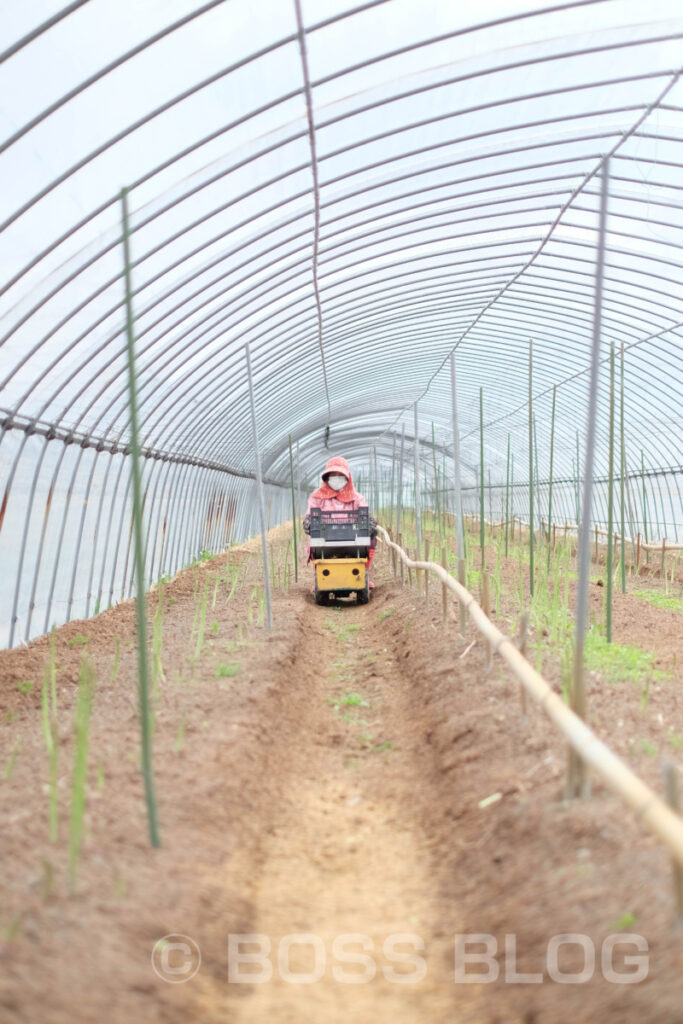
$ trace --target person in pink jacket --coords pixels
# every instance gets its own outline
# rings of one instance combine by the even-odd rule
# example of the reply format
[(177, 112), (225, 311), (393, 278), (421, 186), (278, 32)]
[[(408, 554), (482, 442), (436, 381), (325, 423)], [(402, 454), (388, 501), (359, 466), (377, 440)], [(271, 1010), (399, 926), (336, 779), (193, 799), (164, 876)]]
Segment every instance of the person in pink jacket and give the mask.
[[(348, 511), (367, 506), (367, 501), (354, 487), (349, 465), (346, 459), (338, 456), (329, 459), (323, 472), (321, 486), (309, 496), (306, 515), (303, 522), (304, 532), (310, 533), (310, 510), (315, 507), (325, 511)], [(366, 568), (370, 567), (374, 556), (376, 544), (376, 521), (370, 518), (372, 544), (366, 564)], [(310, 542), (307, 551), (307, 561), (310, 561)], [(371, 581), (370, 588), (374, 587)]]

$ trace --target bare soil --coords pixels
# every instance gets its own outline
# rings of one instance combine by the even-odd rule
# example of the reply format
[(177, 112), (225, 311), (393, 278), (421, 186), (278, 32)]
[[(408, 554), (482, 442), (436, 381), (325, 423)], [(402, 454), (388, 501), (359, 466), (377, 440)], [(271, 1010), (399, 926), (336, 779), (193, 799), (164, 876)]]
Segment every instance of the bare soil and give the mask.
[[(433, 586), (429, 609), (420, 593), (396, 581), (381, 547), (373, 569), (376, 586), (370, 605), (318, 608), (310, 592), (310, 577), (274, 593), (272, 635), (259, 622), (257, 542), (180, 573), (163, 591), (163, 676), (155, 704), (154, 752), (162, 847), (150, 848), (140, 771), (134, 608), (131, 602), (57, 632), (60, 834), (56, 844), (48, 842), (48, 764), (41, 722), (41, 683), (50, 641), (0, 653), (0, 791), (2, 802), (0, 909), (0, 1019), (15, 1022), (288, 1022), (406, 1021), (530, 1024), (592, 1021), (673, 1023), (682, 1020), (683, 935), (674, 922), (670, 861), (658, 843), (596, 782), (589, 802), (561, 800), (566, 750), (551, 724), (533, 707), (523, 716), (517, 687), (497, 664), (488, 675), (474, 632), (460, 639), (453, 607), (443, 627), (440, 590)], [(590, 724), (659, 791), (659, 754), (677, 755), (668, 736), (683, 736), (681, 615), (615, 594), (615, 637), (653, 651), (664, 675), (652, 684), (646, 707), (637, 686), (591, 680)], [(90, 742), (86, 834), (74, 895), (66, 884), (77, 674), (84, 651), (94, 662), (97, 678)], [(636, 985), (606, 981), (600, 956), (606, 937), (634, 932), (647, 942), (647, 977)], [(556, 936), (576, 932), (597, 952), (595, 969), (585, 983), (565, 984), (549, 975), (548, 954)], [(270, 945), (271, 980), (240, 984), (228, 955), (229, 936), (249, 934)], [(455, 974), (458, 935), (486, 935), (498, 980), (477, 980), (472, 962)], [(198, 971), (196, 953), (158, 949), (151, 964), (155, 943), (169, 935), (187, 936), (202, 953)], [(585, 956), (576, 944), (561, 947), (557, 969), (577, 975)], [(233, 593), (215, 575), (238, 563), (245, 576)], [(205, 643), (196, 657), (198, 614), (207, 587)], [(316, 967), (313, 942), (325, 958), (322, 980), (301, 983)], [(635, 951), (622, 945), (614, 954), (614, 971), (627, 975), (624, 954)], [(284, 550), (288, 533), (281, 528), (270, 535), (276, 552)], [(542, 667), (559, 688), (559, 668), (550, 657)], [(503, 602), (501, 623), (514, 625), (515, 608)], [(365, 964), (344, 962), (343, 952), (367, 955)], [(541, 976), (537, 983), (513, 978), (514, 971)], [(156, 591), (149, 598), (150, 619), (159, 606)]]

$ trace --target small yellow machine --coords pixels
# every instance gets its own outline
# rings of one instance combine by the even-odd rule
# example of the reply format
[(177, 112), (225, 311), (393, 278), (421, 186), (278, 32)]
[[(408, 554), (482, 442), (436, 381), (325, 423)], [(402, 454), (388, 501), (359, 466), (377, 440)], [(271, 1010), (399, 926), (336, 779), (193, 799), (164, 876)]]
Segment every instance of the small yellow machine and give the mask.
[(366, 563), (371, 544), (368, 507), (364, 507), (348, 512), (324, 511), (312, 508), (310, 515), (310, 543), (315, 569), (315, 603), (322, 605), (328, 604), (332, 597), (339, 598), (355, 594), (358, 604), (366, 604), (369, 600), (369, 582), (366, 570)]

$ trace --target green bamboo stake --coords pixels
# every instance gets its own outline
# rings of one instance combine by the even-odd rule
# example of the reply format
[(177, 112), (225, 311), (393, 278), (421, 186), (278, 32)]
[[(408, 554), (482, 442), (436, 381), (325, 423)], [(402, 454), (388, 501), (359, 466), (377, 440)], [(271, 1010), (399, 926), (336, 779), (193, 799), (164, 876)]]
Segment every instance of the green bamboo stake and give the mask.
[(481, 559), (482, 571), (485, 567), (485, 508), (484, 485), (484, 446), (483, 423), (483, 387), (480, 387), (480, 474), (480, 539)]
[(133, 503), (135, 546), (135, 568), (137, 580), (136, 614), (137, 624), (139, 691), (142, 752), (142, 765), (151, 845), (158, 848), (161, 844), (159, 834), (154, 784), (152, 754), (152, 733), (148, 679), (146, 605), (144, 587), (144, 546), (142, 520), (141, 474), (139, 460), (139, 439), (132, 300), (130, 245), (130, 237), (128, 217), (127, 192), (125, 188), (121, 192), (126, 322), (126, 338), (130, 424), (131, 472), (133, 484)]
[[(646, 546), (649, 542), (648, 531), (647, 500), (644, 461), (644, 452), (641, 448), (641, 463), (642, 485), (643, 528), (644, 536)], [(646, 548), (646, 563), (649, 563), (649, 552)]]
[(609, 440), (608, 463), (608, 504), (607, 545), (606, 572), (607, 577), (606, 598), (606, 641), (611, 644), (612, 636), (612, 587), (613, 557), (613, 484), (614, 462), (614, 419), (615, 411), (614, 376), (615, 372), (614, 357), (614, 343), (610, 347), (610, 389), (609, 412)]
[(441, 515), (441, 504), (439, 480), (439, 473), (436, 458), (435, 431), (434, 423), (432, 420), (432, 441), (433, 463), (435, 485), (436, 497), (436, 512), (438, 521), (439, 547), (441, 549), (443, 545)]
[(510, 435), (508, 432), (507, 441), (506, 476), (505, 516), (505, 556), (508, 557), (509, 543), (509, 503), (510, 481)]
[(576, 519), (577, 527), (577, 531), (580, 525), (580, 490), (579, 486), (580, 466), (580, 451), (579, 432), (577, 428), (576, 435), (576, 459), (575, 482)]
[(529, 404), (528, 434), (529, 438), (529, 543), (530, 593), (533, 597), (534, 589), (534, 473), (533, 450), (533, 406), (532, 391), (533, 369), (533, 339), (529, 340), (529, 382), (528, 386)]
[(553, 483), (554, 442), (556, 403), (556, 385), (553, 385), (550, 440), (549, 491), (548, 518), (548, 536), (547, 567), (548, 573), (550, 573), (551, 553), (552, 527), (552, 505)]
[(621, 593), (626, 594), (625, 536), (625, 474), (626, 470), (625, 445), (624, 389), (624, 345), (622, 341), (620, 357), (620, 522), (621, 544)]
[(289, 436), (289, 452), (290, 474), (292, 505), (293, 548), (294, 570), (295, 578), (295, 582), (298, 582), (298, 555), (297, 551), (296, 508), (293, 455), (291, 433)]

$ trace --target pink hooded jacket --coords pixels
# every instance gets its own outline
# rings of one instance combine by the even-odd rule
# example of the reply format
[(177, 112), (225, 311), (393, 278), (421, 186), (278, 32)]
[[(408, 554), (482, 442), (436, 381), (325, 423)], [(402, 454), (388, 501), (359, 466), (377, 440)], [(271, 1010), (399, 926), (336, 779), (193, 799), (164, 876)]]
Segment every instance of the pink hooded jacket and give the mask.
[(347, 479), (347, 483), (341, 491), (336, 491), (323, 480), (322, 485), (310, 495), (308, 501), (307, 512), (314, 508), (325, 510), (342, 511), (355, 509), (367, 505), (366, 499), (355, 490), (348, 462), (343, 457), (333, 457), (327, 463), (323, 475), (338, 473), (344, 475)]
[[(343, 457), (333, 457), (328, 461), (322, 476), (332, 473), (343, 474), (347, 479), (347, 483), (341, 491), (336, 491), (323, 480), (321, 486), (308, 497), (307, 514), (313, 508), (319, 508), (326, 511), (350, 511), (367, 505), (366, 499), (355, 490), (348, 462)], [(369, 553), (369, 557), (366, 563), (368, 568), (372, 561), (376, 539), (373, 539), (373, 546)], [(310, 561), (310, 541), (307, 547), (307, 560)]]

